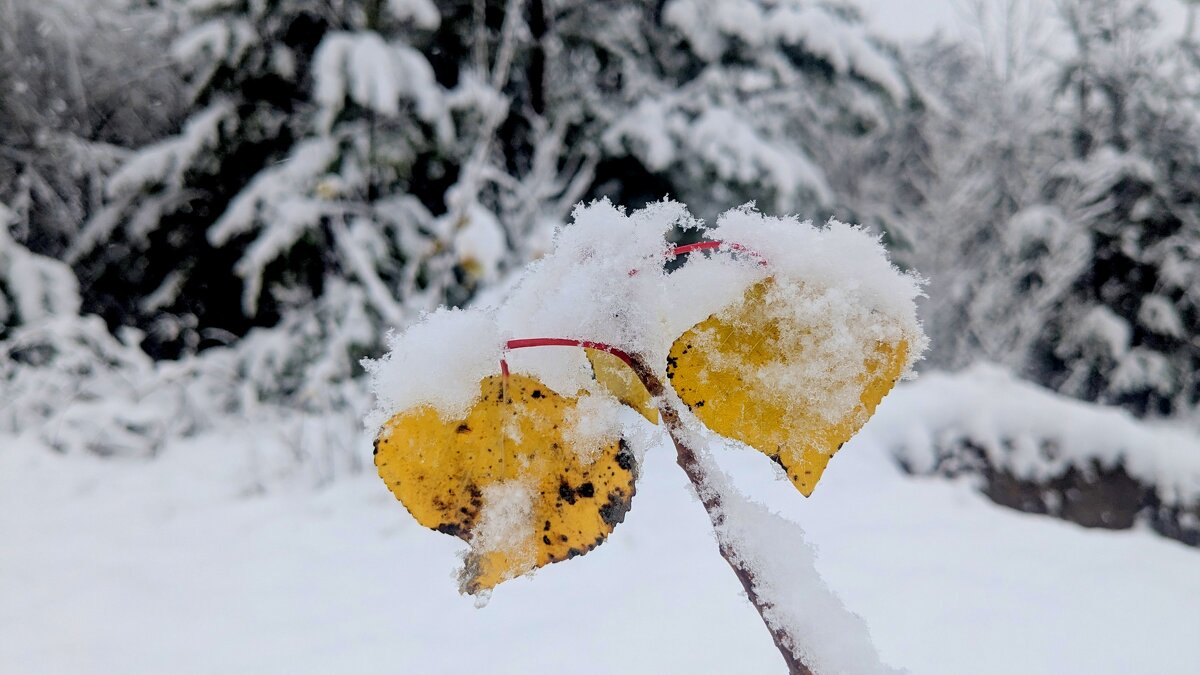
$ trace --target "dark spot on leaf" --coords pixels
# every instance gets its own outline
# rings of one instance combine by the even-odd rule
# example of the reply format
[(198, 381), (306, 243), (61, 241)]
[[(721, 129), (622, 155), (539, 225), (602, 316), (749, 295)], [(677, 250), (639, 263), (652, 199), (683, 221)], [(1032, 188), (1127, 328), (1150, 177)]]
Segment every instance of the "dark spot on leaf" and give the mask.
[(543, 530), (547, 532), (550, 528), (551, 523), (548, 520), (544, 522), (544, 525)]
[(609, 493), (607, 502), (599, 509), (599, 514), (604, 522), (611, 527), (615, 527), (616, 524), (623, 522), (624, 518), (630, 507), (630, 502), (626, 499), (623, 491), (619, 489)]
[(779, 454), (770, 455), (770, 459), (780, 466), (786, 468)]
[(576, 502), (575, 492), (564, 478), (560, 483), (558, 495), (561, 499), (572, 505)]
[(535, 399), (539, 399), (543, 397), (543, 395), (540, 389), (536, 389), (531, 393), (531, 397)]
[(443, 523), (434, 528), (436, 531), (453, 536), (462, 537), (463, 531), (460, 525), (456, 523)]
[(594, 497), (595, 492), (594, 485), (590, 482), (580, 485), (576, 492), (580, 497), (589, 498)]
[(704, 406), (705, 405), (705, 401), (701, 400), (695, 403), (694, 407), (699, 408)]
[(549, 545), (551, 543), (549, 537), (545, 535), (544, 535), (542, 539), (545, 545)]
[(627, 471), (632, 471), (635, 462), (634, 455), (623, 438), (619, 442), (619, 451), (616, 456), (616, 461), (619, 467)]
[(559, 535), (559, 540), (564, 543), (568, 541), (568, 537), (565, 535)]
[(470, 427), (465, 423), (459, 425), (456, 430), (459, 434), (467, 433), (471, 431)]

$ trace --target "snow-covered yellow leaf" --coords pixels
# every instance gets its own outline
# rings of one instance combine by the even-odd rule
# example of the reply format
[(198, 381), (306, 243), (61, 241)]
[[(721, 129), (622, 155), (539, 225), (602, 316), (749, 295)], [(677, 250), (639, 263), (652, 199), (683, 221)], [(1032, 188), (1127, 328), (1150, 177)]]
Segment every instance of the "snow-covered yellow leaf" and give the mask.
[[(833, 454), (862, 427), (906, 367), (908, 344), (904, 339), (881, 341), (871, 338), (888, 318), (859, 312), (864, 319), (851, 326), (844, 316), (825, 318), (821, 303), (835, 303), (837, 298), (794, 282), (782, 290), (773, 278), (752, 286), (742, 301), (693, 326), (672, 344), (666, 370), (678, 395), (704, 424), (715, 432), (751, 446), (780, 464), (802, 494), (810, 496)], [(797, 309), (795, 302), (814, 306)]]
[(532, 378), (513, 373), (505, 386), (503, 376), (487, 377), (481, 383), (481, 397), (463, 419), (446, 419), (434, 407), (423, 406), (396, 414), (382, 428), (375, 442), (375, 462), (381, 478), (421, 525), (462, 538), (472, 545), (460, 580), (462, 591), (474, 594), (542, 566), (583, 554), (602, 543), (628, 510), (634, 491), (635, 466), (633, 454), (616, 434), (593, 447), (577, 447), (572, 436), (572, 415), (580, 399), (561, 396)]
[(651, 399), (651, 395), (632, 369), (620, 358), (606, 351), (590, 349), (584, 349), (586, 355), (592, 367), (595, 379), (602, 388), (623, 403), (636, 411), (653, 424), (659, 424), (659, 414)]

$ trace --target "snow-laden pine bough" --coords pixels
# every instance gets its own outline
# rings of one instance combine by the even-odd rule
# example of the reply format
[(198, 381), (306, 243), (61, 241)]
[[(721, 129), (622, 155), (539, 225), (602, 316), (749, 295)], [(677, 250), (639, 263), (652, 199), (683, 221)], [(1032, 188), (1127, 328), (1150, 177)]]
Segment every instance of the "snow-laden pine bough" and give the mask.
[[(847, 611), (819, 578), (801, 529), (739, 494), (706, 450), (720, 436), (752, 447), (778, 464), (801, 493), (810, 496), (831, 457), (861, 427), (896, 381), (907, 374), (927, 343), (914, 311), (920, 280), (892, 267), (879, 240), (862, 229), (836, 222), (820, 228), (789, 218), (768, 218), (745, 206), (722, 215), (715, 228), (705, 228), (679, 204), (664, 201), (628, 215), (604, 201), (575, 210), (574, 223), (558, 230), (552, 253), (530, 265), (502, 305), (485, 309), (437, 311), (390, 341), (391, 353), (368, 364), (379, 406), (367, 422), (379, 430), (374, 449), (377, 468), (388, 487), (422, 525), (462, 538), (470, 545), (460, 577), (461, 591), (486, 599), (495, 585), (548, 564), (583, 555), (602, 543), (630, 510), (643, 454), (664, 429), (714, 526), (720, 552), (736, 574), (793, 673), (884, 672), (862, 620)], [(663, 235), (670, 229), (699, 230), (705, 242), (674, 248)]]

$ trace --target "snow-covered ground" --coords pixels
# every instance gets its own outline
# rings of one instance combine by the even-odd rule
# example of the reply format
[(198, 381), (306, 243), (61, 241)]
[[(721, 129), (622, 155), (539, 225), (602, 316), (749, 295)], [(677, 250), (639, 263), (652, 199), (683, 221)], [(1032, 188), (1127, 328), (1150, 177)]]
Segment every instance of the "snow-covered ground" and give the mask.
[[(319, 490), (286, 489), (260, 494), (250, 449), (275, 443), (273, 430), (234, 429), (176, 445), (153, 463), (57, 456), (18, 438), (0, 438), (0, 673), (534, 673), (783, 673), (782, 660), (716, 548), (704, 512), (665, 447), (650, 450), (631, 513), (597, 551), (500, 586), (483, 610), (455, 592), (458, 540), (420, 528), (371, 473), (339, 480)], [(1200, 673), (1200, 552), (1145, 531), (1101, 532), (997, 508), (962, 483), (906, 478), (892, 465), (876, 426), (869, 425), (834, 461), (812, 499), (806, 500), (758, 453), (725, 451), (722, 462), (744, 490), (803, 525), (819, 551), (818, 568), (849, 608), (863, 616), (885, 661), (918, 673), (1122, 673)], [(880, 409), (896, 404), (911, 388), (901, 387)]]

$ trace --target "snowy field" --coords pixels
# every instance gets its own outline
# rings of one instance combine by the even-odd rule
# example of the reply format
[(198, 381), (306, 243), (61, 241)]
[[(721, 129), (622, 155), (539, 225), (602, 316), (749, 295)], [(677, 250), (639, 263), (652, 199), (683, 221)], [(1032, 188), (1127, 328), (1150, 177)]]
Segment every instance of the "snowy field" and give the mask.
[[(299, 1), (0, 0), (0, 675), (432, 673), (771, 674), (786, 667), (749, 598), (823, 675), (875, 675), (876, 658), (915, 674), (1200, 675), (1200, 80), (1199, 0), (661, 0), (632, 3), (391, 0)], [(740, 489), (808, 533), (739, 502), (720, 472), (684, 453), (688, 482), (661, 434), (648, 450), (627, 518), (607, 536), (633, 489), (630, 456), (647, 449), (621, 422), (648, 409), (685, 447), (715, 433), (759, 449), (710, 448)], [(465, 543), (419, 526), (374, 472), (375, 461), (423, 523), (470, 535), (473, 591), (604, 541), (594, 552), (501, 584), (483, 603), (457, 593)], [(819, 479), (827, 459), (920, 358), (926, 377), (898, 387)], [(1074, 520), (1134, 528), (1105, 532), (997, 506), (980, 494), (983, 485), (996, 500)], [(745, 589), (728, 567), (693, 485), (701, 492)], [(821, 577), (861, 623), (827, 602), (806, 545)]]
[[(705, 514), (664, 446), (650, 450), (631, 513), (606, 544), (590, 554), (500, 586), (482, 610), (457, 593), (454, 578), (462, 542), (418, 527), (373, 474), (339, 480), (316, 492), (298, 488), (259, 493), (250, 459), (270, 453), (276, 434), (246, 427), (176, 445), (153, 463), (57, 456), (18, 438), (0, 441), (0, 673), (93, 673), (777, 673), (784, 664), (715, 546)], [(871, 424), (836, 457), (813, 498), (805, 501), (761, 456), (747, 452), (725, 452), (723, 463), (744, 490), (803, 525), (819, 552), (818, 569), (849, 608), (863, 616), (885, 661), (920, 674), (1200, 673), (1200, 552), (1145, 531), (1101, 532), (997, 508), (962, 483), (906, 478), (893, 466)], [(879, 410), (902, 406), (913, 387), (901, 387)]]

